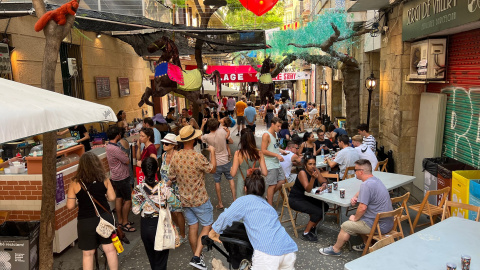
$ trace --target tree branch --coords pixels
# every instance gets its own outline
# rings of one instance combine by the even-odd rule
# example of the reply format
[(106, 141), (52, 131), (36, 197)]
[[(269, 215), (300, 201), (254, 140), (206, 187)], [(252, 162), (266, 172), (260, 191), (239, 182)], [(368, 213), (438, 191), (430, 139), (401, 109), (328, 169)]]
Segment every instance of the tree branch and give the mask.
[(308, 53), (303, 53), (299, 54), (301, 55), (297, 55), (297, 59), (301, 59), (311, 64), (313, 64), (321, 66), (326, 66), (334, 69), (338, 68), (338, 63), (340, 60), (339, 58), (331, 56), (332, 55), (312, 55)]
[(46, 9), (45, 4), (43, 0), (32, 0), (32, 4), (34, 9), (35, 9), (35, 13), (38, 18), (39, 18), (44, 14), (46, 13)]
[(272, 72), (271, 74), (272, 78), (274, 78), (278, 76), (284, 69), (287, 66), (294, 61), (297, 60), (297, 56), (292, 54), (287, 54), (285, 58), (279, 63), (277, 64), (275, 68)]
[(361, 30), (360, 30), (351, 34), (351, 35), (346, 36), (342, 36), (337, 39), (337, 42), (349, 39), (354, 37), (364, 35), (362, 34), (368, 33), (372, 30), (368, 29), (363, 29)]
[(244, 58), (245, 59), (246, 59), (249, 65), (253, 68), (254, 68), (255, 71), (260, 72), (261, 69), (259, 68), (257, 63), (251, 58), (245, 54), (244, 53), (240, 53)]

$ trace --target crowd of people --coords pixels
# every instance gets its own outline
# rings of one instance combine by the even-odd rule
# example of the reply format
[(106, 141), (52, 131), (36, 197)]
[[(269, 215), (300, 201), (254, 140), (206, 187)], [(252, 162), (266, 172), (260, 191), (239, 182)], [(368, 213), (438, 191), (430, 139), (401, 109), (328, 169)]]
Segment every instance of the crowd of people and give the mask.
[[(388, 194), (383, 184), (371, 174), (378, 161), (375, 156), (376, 142), (365, 124), (358, 126), (358, 134), (350, 140), (345, 130), (333, 124), (329, 125), (319, 116), (316, 105), (312, 104), (292, 110), (293, 106), (285, 99), (255, 109), (253, 102), (241, 97), (237, 102), (231, 97), (219, 101), (218, 110), (214, 111), (204, 108), (196, 121), (193, 116), (193, 107), (183, 109), (177, 118), (171, 109), (165, 118), (161, 114), (143, 119), (143, 126), (140, 130), (135, 152), (131, 154), (124, 136), (127, 127), (124, 112), (119, 112), (119, 124), (112, 126), (107, 130), (108, 141), (105, 147), (110, 173), (108, 178), (97, 156), (88, 152), (81, 157), (76, 178), (68, 191), (68, 209), (79, 207), (78, 221), (79, 248), (83, 250), (84, 269), (93, 269), (93, 252), (101, 243), (106, 253), (110, 269), (118, 269), (118, 261), (111, 239), (101, 237), (94, 231), (100, 217), (116, 225), (126, 233), (138, 230), (128, 218), (130, 211), (141, 216), (140, 227), (141, 237), (152, 269), (166, 269), (170, 249), (159, 250), (155, 244), (160, 212), (162, 208), (170, 212), (175, 230), (177, 247), (188, 242), (192, 252), (190, 265), (199, 269), (207, 269), (203, 254), (202, 237), (208, 235), (211, 239), (219, 241), (218, 236), (235, 221), (243, 221), (254, 252), (252, 269), (294, 269), (297, 246), (279, 222), (277, 212), (273, 206), (274, 195), (281, 189), (283, 184), (294, 182), (288, 197), (291, 209), (309, 214), (309, 220), (301, 239), (312, 242), (318, 241), (316, 228), (329, 208), (328, 204), (304, 194), (315, 189), (324, 190), (328, 182), (316, 165), (317, 156), (323, 155), (328, 166), (342, 179), (346, 175), (354, 175), (363, 182), (359, 193), (352, 198), (352, 204), (360, 203), (357, 213), (344, 223), (335, 245), (320, 249), (320, 253), (326, 255), (339, 255), (341, 248), (351, 235), (369, 233), (375, 214), (390, 209), (387, 205)], [(222, 178), (227, 179), (233, 203), (214, 222), (213, 209), (224, 210), (225, 206), (221, 191)], [(132, 186), (134, 180), (130, 162), (132, 154), (145, 177), (140, 184)], [(214, 207), (206, 188), (206, 173), (213, 176), (217, 203)], [(258, 114), (268, 128), (257, 145), (255, 137)], [(237, 151), (233, 155), (229, 146), (233, 143), (231, 132), (240, 137)], [(177, 136), (161, 126), (173, 124), (180, 128)], [(112, 215), (107, 200), (115, 202), (116, 220)], [(391, 222), (384, 221), (381, 225), (382, 231), (391, 228)], [(313, 132), (306, 132), (306, 126), (312, 127)], [(353, 166), (354, 171), (346, 171)]]

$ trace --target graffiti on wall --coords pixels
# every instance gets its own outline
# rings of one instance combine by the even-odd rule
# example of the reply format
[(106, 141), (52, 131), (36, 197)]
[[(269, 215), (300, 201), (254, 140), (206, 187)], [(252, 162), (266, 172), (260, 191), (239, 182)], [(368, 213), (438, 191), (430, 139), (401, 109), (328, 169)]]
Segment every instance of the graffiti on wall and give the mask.
[(443, 146), (443, 155), (449, 157), (453, 158), (459, 161), (477, 168), (480, 167), (480, 88), (475, 88), (467, 89), (456, 87), (449, 87), (441, 90), (448, 95), (446, 114), (445, 128)]

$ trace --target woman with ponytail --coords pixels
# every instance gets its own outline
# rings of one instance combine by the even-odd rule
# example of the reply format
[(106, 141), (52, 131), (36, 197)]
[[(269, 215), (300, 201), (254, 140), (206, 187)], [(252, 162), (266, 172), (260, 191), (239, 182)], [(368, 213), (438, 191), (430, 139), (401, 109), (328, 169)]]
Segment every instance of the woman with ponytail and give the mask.
[(168, 186), (163, 181), (157, 182), (155, 178), (158, 168), (158, 164), (156, 159), (148, 156), (141, 164), (142, 170), (145, 175), (144, 182), (136, 186), (132, 193), (132, 212), (135, 214), (141, 214), (141, 236), (152, 270), (163, 270), (167, 269), (167, 263), (169, 251), (168, 249), (161, 251), (154, 250), (155, 239), (158, 221), (159, 211), (159, 207), (166, 207), (167, 203), (171, 207), (180, 207), (181, 205), (179, 200)]
[(243, 221), (249, 239), (254, 249), (252, 260), (252, 270), (287, 269), (294, 269), (296, 257), (297, 245), (287, 233), (279, 221), (277, 212), (263, 197), (265, 190), (265, 181), (260, 170), (255, 168), (247, 178), (246, 176), (244, 188), (246, 196), (238, 198), (221, 214), (213, 225), (209, 235), (212, 240), (220, 242), (219, 237), (227, 227), (231, 226), (236, 221)]

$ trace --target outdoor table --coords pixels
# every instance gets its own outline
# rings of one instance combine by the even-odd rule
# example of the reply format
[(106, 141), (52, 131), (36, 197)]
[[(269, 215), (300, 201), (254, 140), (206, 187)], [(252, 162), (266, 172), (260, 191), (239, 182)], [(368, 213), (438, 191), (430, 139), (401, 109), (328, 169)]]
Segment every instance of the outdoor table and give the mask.
[(321, 160), (321, 156), (316, 156), (316, 167), (319, 168), (323, 168), (327, 170), (328, 168), (328, 164), (323, 161), (325, 160)]
[[(350, 200), (359, 190), (362, 181), (357, 179), (358, 178), (354, 177), (338, 182), (338, 189), (330, 193), (325, 192), (321, 194), (316, 194), (309, 192), (305, 192), (305, 195), (324, 201), (328, 203), (335, 204), (341, 207), (340, 219), (341, 223), (343, 222), (346, 217), (346, 208), (351, 206)], [(384, 172), (374, 171), (373, 174), (375, 177), (379, 178), (389, 191), (407, 184), (414, 181), (415, 177), (406, 175), (397, 174)], [(345, 189), (345, 198), (340, 198), (339, 189)]]
[(480, 239), (480, 223), (470, 220), (455, 217), (451, 217), (432, 226), (426, 228), (418, 232), (371, 253), (345, 264), (345, 269), (350, 270), (364, 269), (375, 270), (375, 269), (404, 270), (446, 269), (446, 264), (450, 262), (457, 264), (457, 269), (461, 269), (461, 255), (467, 255), (471, 256), (471, 262), (470, 269), (480, 269), (480, 246), (477, 241)]

